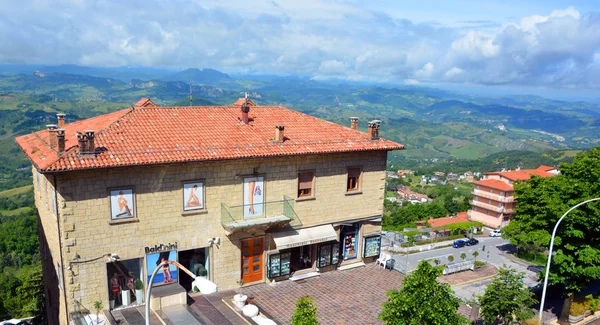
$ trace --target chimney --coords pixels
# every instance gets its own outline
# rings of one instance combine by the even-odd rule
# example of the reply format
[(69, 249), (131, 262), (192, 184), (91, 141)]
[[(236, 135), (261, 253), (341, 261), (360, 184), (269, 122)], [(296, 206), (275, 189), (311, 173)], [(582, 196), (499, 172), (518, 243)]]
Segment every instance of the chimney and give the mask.
[(284, 141), (284, 125), (275, 125), (276, 129), (275, 142), (280, 142), (280, 143)]
[(58, 121), (58, 128), (63, 128), (64, 126), (65, 118), (65, 114), (63, 113), (59, 113), (58, 115), (57, 113)]
[(87, 152), (93, 154), (95, 153), (95, 131), (93, 130), (86, 130), (85, 133), (87, 140)]
[(242, 116), (242, 123), (244, 124), (248, 124), (249, 120), (248, 114), (250, 109), (250, 106), (246, 103), (245, 103), (241, 106)]
[(77, 136), (78, 144), (80, 152), (81, 153), (86, 153), (87, 151), (87, 139), (86, 135), (79, 132), (78, 131)]
[(378, 120), (374, 120), (368, 123), (368, 135), (370, 140), (377, 140), (379, 139), (379, 135), (380, 125), (381, 121)]
[(351, 129), (357, 130), (357, 127), (359, 118), (357, 117), (350, 117), (351, 127)]
[(65, 151), (65, 129), (61, 128), (58, 128), (57, 130), (56, 128), (57, 146), (57, 150), (59, 154), (64, 153)]
[(55, 148), (57, 146), (57, 142), (56, 133), (57, 125), (53, 124), (48, 124), (50, 125), (46, 125), (47, 127), (49, 139), (49, 144), (51, 148)]

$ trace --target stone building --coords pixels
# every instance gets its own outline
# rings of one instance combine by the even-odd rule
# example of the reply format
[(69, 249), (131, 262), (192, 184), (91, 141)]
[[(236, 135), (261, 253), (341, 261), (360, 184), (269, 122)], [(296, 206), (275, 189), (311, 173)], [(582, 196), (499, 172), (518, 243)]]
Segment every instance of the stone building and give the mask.
[[(257, 106), (245, 99), (225, 107), (159, 107), (148, 99), (143, 99), (130, 108), (65, 125), (65, 114), (58, 114), (58, 125), (48, 125), (47, 129), (16, 138), (17, 142), (32, 163), (36, 206), (40, 215), (39, 232), (49, 324), (67, 324), (83, 309), (92, 310), (94, 300), (115, 308), (141, 302), (141, 294), (148, 289), (151, 274), (162, 259), (176, 260), (196, 274), (214, 282), (220, 290), (235, 288), (241, 279), (245, 285), (305, 277), (321, 272), (360, 265), (378, 257), (384, 192), (387, 151), (404, 148), (401, 144), (379, 138), (379, 121), (370, 122), (367, 134), (356, 129), (357, 119), (353, 117), (351, 127), (345, 127), (282, 107)], [(172, 266), (159, 271), (152, 287), (180, 287), (186, 291), (193, 290), (191, 277)], [(133, 288), (137, 279), (142, 279), (143, 290)]]

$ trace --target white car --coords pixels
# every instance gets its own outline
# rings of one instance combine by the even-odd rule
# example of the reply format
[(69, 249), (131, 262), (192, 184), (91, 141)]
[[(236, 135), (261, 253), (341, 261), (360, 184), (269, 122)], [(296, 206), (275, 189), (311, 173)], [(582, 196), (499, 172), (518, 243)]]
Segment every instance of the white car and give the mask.
[(491, 237), (501, 237), (502, 235), (500, 230), (492, 230), (489, 235)]

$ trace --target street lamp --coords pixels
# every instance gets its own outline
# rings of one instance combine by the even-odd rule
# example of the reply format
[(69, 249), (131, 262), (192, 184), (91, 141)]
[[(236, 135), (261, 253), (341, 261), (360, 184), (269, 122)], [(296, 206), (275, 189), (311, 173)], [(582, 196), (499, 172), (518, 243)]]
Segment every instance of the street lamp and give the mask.
[(201, 282), (205, 280), (204, 278), (197, 276), (188, 269), (179, 263), (175, 261), (168, 260), (160, 263), (154, 270), (151, 276), (149, 285), (148, 286), (148, 290), (146, 294), (145, 317), (145, 324), (150, 325), (150, 302), (152, 285), (155, 277), (159, 270), (164, 266), (170, 264), (174, 265), (185, 272), (193, 278), (194, 280), (192, 284), (192, 288), (195, 284), (199, 288), (201, 288)]
[(549, 250), (545, 276), (542, 295), (541, 299), (539, 315), (539, 324), (542, 325), (543, 310), (544, 306), (548, 280), (550, 265), (551, 264), (552, 252), (554, 242), (554, 238), (558, 227), (561, 221), (573, 210), (580, 206), (591, 202), (600, 200), (600, 198), (594, 198), (582, 202), (572, 207), (566, 212), (563, 215), (557, 222), (553, 230)]

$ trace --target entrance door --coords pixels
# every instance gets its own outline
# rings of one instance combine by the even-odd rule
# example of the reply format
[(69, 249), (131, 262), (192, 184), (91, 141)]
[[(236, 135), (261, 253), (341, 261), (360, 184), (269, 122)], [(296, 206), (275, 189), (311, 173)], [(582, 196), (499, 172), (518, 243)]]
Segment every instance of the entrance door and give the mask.
[(242, 247), (241, 249), (242, 253), (242, 279), (245, 283), (249, 283), (259, 281), (263, 279), (263, 260), (264, 238), (253, 238), (241, 241)]

